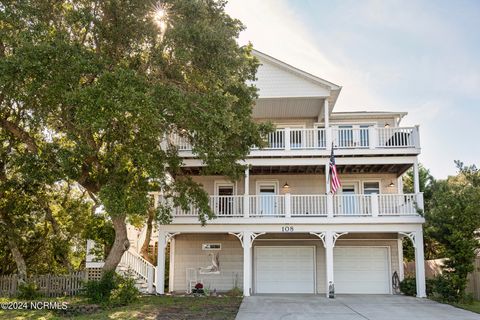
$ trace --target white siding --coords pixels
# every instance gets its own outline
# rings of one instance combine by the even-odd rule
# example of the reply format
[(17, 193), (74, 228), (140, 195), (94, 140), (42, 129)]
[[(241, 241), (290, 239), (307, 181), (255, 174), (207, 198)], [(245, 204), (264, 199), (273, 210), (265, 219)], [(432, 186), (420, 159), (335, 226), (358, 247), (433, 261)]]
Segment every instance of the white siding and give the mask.
[(261, 65), (258, 70), (257, 75), (258, 80), (254, 83), (259, 89), (259, 98), (274, 97), (308, 97), (329, 96), (330, 94), (328, 90), (310, 80), (299, 75), (297, 75), (277, 65), (275, 65), (260, 58)]

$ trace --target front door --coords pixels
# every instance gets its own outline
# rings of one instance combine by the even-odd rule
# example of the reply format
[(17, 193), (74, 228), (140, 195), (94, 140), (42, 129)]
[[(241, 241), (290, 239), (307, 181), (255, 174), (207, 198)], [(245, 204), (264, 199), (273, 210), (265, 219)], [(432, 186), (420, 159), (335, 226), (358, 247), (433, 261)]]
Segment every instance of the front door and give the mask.
[(217, 189), (218, 196), (217, 199), (217, 206), (216, 204), (217, 212), (215, 212), (219, 215), (225, 216), (232, 215), (234, 212), (233, 204), (234, 186), (232, 185), (219, 185)]
[(261, 215), (276, 215), (277, 207), (277, 198), (276, 196), (277, 192), (275, 184), (266, 184), (259, 186), (259, 210)]
[(349, 214), (353, 214), (357, 213), (358, 209), (357, 198), (356, 196), (355, 185), (344, 185), (342, 188), (342, 201), (343, 213), (348, 215)]

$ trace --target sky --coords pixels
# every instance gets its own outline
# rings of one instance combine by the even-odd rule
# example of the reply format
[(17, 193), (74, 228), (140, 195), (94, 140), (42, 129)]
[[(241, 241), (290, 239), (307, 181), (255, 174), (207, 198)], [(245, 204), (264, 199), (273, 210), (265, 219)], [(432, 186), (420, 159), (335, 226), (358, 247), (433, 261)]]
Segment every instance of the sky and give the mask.
[(455, 160), (480, 166), (480, 0), (457, 1), (345, 0), (340, 1), (308, 0), (230, 0), (226, 8), (227, 13), (243, 22), (246, 28), (239, 37), (239, 44), (253, 43), (254, 48), (301, 69), (343, 87), (334, 111), (405, 111), (409, 113), (402, 122), (402, 126), (420, 125), (420, 139), (422, 150), (420, 161), (437, 178), (445, 178), (456, 173)]

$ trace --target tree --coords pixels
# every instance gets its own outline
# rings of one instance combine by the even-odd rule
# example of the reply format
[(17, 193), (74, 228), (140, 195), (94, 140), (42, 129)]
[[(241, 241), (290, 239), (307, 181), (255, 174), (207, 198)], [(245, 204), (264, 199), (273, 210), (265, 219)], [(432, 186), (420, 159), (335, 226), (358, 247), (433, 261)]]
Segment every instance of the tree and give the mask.
[(245, 169), (238, 161), (246, 157), (251, 146), (262, 144), (261, 135), (269, 128), (251, 121), (251, 112), (257, 89), (248, 82), (254, 79), (258, 63), (251, 54), (251, 46), (239, 47), (236, 40), (243, 27), (239, 21), (231, 18), (224, 12), (225, 1), (203, 0), (164, 0), (161, 6), (152, 0), (63, 1), (35, 0), (5, 1), (0, 4), (0, 128), (26, 151), (27, 155), (46, 165), (48, 173), (58, 181), (69, 180), (77, 182), (108, 215), (115, 231), (115, 237), (103, 269), (114, 270), (129, 245), (126, 230), (126, 219), (145, 214), (149, 205), (148, 192), (160, 190), (176, 204), (185, 207), (191, 202), (199, 208), (201, 223), (213, 217), (206, 194), (199, 185), (183, 174), (177, 148), (167, 138), (174, 134), (181, 135), (191, 142), (194, 151), (206, 166), (205, 172), (221, 174), (236, 180)]
[(474, 166), (464, 166), (462, 162), (456, 161), (459, 171), (458, 175), (436, 183), (431, 203), (431, 207), (426, 217), (431, 229), (431, 236), (442, 245), (446, 261), (444, 267), (444, 275), (452, 289), (446, 299), (457, 301), (463, 297), (467, 281), (467, 275), (473, 271), (473, 261), (480, 246), (480, 242), (477, 233), (480, 228), (480, 171)]
[[(424, 204), (424, 217), (430, 210), (434, 187), (436, 180), (430, 173), (430, 171), (421, 164), (419, 164), (419, 183), (420, 191), (423, 192)], [(440, 245), (431, 235), (429, 222), (428, 219), (424, 225), (424, 246), (425, 258), (428, 260), (433, 259), (442, 258), (442, 250)], [(413, 169), (410, 169), (403, 178), (403, 193), (414, 193), (414, 180)], [(405, 238), (403, 242), (404, 254), (404, 258), (409, 261), (414, 260), (414, 249), (413, 245), (409, 239)]]

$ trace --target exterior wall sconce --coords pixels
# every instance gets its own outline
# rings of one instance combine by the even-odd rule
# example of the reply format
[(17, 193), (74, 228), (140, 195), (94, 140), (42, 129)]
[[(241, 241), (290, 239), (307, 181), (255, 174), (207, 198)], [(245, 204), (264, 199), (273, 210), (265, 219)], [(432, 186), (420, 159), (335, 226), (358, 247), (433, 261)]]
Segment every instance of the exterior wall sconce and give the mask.
[(385, 128), (389, 128), (390, 126), (387, 122), (384, 126)]
[(282, 188), (282, 189), (284, 192), (288, 192), (290, 188), (290, 187), (286, 181), (285, 183)]
[(391, 181), (391, 184), (390, 182), (389, 187), (394, 187), (395, 185), (393, 181)]

